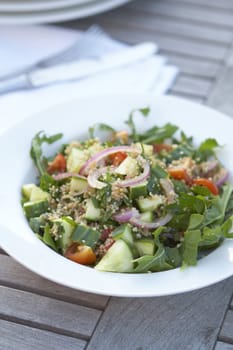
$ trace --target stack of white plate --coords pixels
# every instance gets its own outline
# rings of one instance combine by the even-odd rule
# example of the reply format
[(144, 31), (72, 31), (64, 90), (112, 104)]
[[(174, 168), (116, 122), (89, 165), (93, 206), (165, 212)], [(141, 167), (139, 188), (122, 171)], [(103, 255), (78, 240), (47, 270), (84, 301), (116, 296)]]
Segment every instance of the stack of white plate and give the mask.
[(19, 24), (32, 24), (57, 22), (90, 16), (117, 7), (131, 0), (0, 0), (0, 25)]

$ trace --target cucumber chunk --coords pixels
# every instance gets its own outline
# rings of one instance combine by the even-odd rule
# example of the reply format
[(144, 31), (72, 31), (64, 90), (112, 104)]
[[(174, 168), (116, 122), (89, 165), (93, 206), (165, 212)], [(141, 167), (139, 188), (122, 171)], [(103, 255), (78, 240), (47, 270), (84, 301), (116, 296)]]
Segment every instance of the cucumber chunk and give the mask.
[(94, 248), (98, 240), (100, 239), (101, 233), (98, 231), (85, 225), (79, 224), (74, 231), (71, 237), (71, 239), (72, 241), (81, 243), (86, 245), (92, 248)]
[(127, 243), (120, 239), (113, 244), (104, 256), (100, 261), (94, 268), (100, 271), (119, 272), (130, 272), (133, 268), (134, 265), (133, 260), (133, 255)]
[(131, 228), (130, 227), (128, 224), (125, 224), (118, 227), (112, 232), (112, 236), (114, 240), (117, 240), (122, 239), (129, 243), (133, 244), (134, 241)]
[(135, 244), (138, 250), (140, 256), (147, 255), (153, 255), (155, 247), (154, 242), (152, 239), (142, 239), (135, 241)]
[(71, 243), (71, 236), (73, 232), (76, 227), (76, 224), (71, 218), (67, 217), (68, 218), (64, 217), (60, 219), (58, 219), (53, 221), (53, 224), (58, 225), (59, 233), (59, 237), (57, 241), (57, 246), (62, 250), (63, 254), (65, 251)]
[(87, 189), (88, 185), (87, 179), (76, 177), (72, 177), (70, 184), (70, 191), (73, 192), (78, 192), (83, 191)]
[(131, 199), (135, 199), (139, 197), (143, 196), (143, 197), (148, 195), (147, 186), (147, 184), (149, 183), (145, 182), (144, 183), (130, 187), (130, 197)]
[(72, 148), (67, 160), (67, 170), (70, 172), (76, 172), (78, 173), (81, 168), (87, 160), (88, 158), (88, 153), (87, 153), (84, 151), (74, 147)]
[(141, 212), (152, 211), (156, 210), (163, 202), (162, 197), (158, 195), (152, 195), (154, 196), (144, 198), (140, 198), (137, 200), (138, 206)]
[(99, 221), (97, 220), (101, 219), (101, 210), (100, 208), (96, 208), (94, 204), (92, 199), (87, 199), (86, 204), (86, 212), (84, 218), (90, 221)]
[(29, 219), (33, 217), (37, 217), (44, 213), (48, 210), (48, 201), (46, 200), (39, 200), (41, 201), (33, 202), (25, 202), (23, 205), (23, 207), (26, 217)]
[(35, 202), (48, 199), (49, 195), (46, 191), (44, 191), (39, 187), (34, 184), (26, 184), (22, 186), (22, 192), (23, 196), (27, 198), (27, 200), (31, 202)]
[(145, 212), (141, 214), (140, 219), (144, 222), (150, 223), (153, 222), (154, 218), (154, 215), (152, 211), (147, 211), (149, 212)]

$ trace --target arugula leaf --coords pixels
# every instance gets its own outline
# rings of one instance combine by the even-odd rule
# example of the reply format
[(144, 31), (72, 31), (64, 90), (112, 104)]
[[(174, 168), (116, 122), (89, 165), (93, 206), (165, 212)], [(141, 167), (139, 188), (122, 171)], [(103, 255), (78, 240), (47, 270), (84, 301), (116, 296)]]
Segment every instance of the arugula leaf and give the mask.
[(147, 117), (150, 111), (150, 108), (148, 107), (144, 107), (146, 108), (137, 109), (133, 109), (130, 114), (128, 120), (124, 122), (129, 126), (130, 129), (132, 134), (130, 135), (133, 141), (136, 142), (139, 140), (139, 136), (136, 130), (136, 127), (133, 119), (134, 115), (135, 112), (139, 112), (145, 117)]
[(193, 230), (198, 228), (201, 224), (204, 218), (204, 216), (200, 214), (192, 214), (190, 217), (189, 223), (188, 230)]
[(116, 132), (116, 130), (110, 126), (106, 124), (102, 123), (98, 123), (94, 125), (88, 129), (89, 131), (90, 138), (95, 138), (95, 134), (97, 130), (103, 131), (111, 133), (111, 134)]
[(46, 225), (45, 229), (44, 230), (44, 234), (42, 238), (43, 242), (51, 248), (56, 251), (58, 251), (57, 247), (50, 233), (50, 229), (49, 225)]
[(163, 245), (159, 240), (159, 236), (164, 229), (163, 227), (159, 227), (158, 229), (153, 232), (154, 237), (155, 239), (155, 243), (157, 247), (157, 249), (154, 255), (145, 255), (141, 257), (134, 260), (134, 261), (138, 265), (134, 268), (132, 272), (139, 273), (147, 272), (150, 271), (155, 272), (168, 270), (173, 268), (174, 267), (167, 262), (167, 257), (164, 246)]
[(53, 177), (46, 173), (44, 173), (40, 178), (40, 188), (45, 191), (48, 191), (52, 185), (56, 185), (57, 183), (54, 179)]
[(156, 126), (148, 130), (144, 133), (140, 135), (139, 136), (140, 141), (146, 144), (160, 143), (164, 141), (165, 139), (170, 138), (171, 138), (178, 129), (178, 127), (172, 124), (168, 123), (161, 127), (158, 127)]
[(223, 187), (223, 192), (221, 196), (213, 199), (211, 202), (211, 206), (205, 211), (203, 223), (202, 222), (203, 227), (214, 223), (217, 224), (222, 224), (223, 220), (224, 220), (225, 214), (229, 200), (230, 200), (233, 190), (233, 185), (229, 184), (225, 184)]
[(41, 175), (42, 175), (47, 172), (46, 171), (46, 163), (42, 153), (42, 144), (45, 143), (51, 144), (58, 140), (62, 137), (61, 133), (50, 136), (46, 136), (46, 134), (41, 131), (36, 134), (32, 140), (30, 152), (30, 155), (32, 159), (40, 174)]
[(201, 231), (198, 229), (194, 230), (188, 230), (184, 233), (183, 250), (183, 262), (182, 264), (184, 268), (187, 265), (196, 265), (197, 261), (198, 250), (198, 246), (201, 239)]
[(214, 248), (220, 244), (222, 240), (223, 235), (222, 234), (221, 227), (219, 226), (214, 228), (213, 229), (208, 227), (204, 227), (202, 234), (202, 236), (198, 246), (202, 249), (210, 249)]
[(215, 141), (217, 140), (213, 138), (209, 138), (207, 139), (201, 143), (198, 149), (200, 152), (207, 151), (211, 151), (215, 148), (220, 146), (219, 145), (217, 141)]

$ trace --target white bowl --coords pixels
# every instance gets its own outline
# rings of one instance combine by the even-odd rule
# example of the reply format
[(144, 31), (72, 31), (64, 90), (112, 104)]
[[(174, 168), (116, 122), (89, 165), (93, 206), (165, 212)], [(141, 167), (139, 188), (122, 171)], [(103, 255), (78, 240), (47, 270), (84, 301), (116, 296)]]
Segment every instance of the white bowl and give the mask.
[[(137, 120), (140, 129), (144, 130), (155, 124), (162, 125), (168, 121), (179, 126), (189, 135), (193, 135), (196, 142), (200, 142), (207, 137), (215, 137), (224, 147), (219, 156), (227, 168), (233, 173), (233, 164), (232, 160), (233, 140), (232, 134), (233, 126), (233, 120), (226, 116), (209, 108), (178, 98), (169, 96), (155, 97), (150, 94), (142, 94), (138, 95), (119, 95), (76, 99), (61, 105), (57, 105), (20, 123), (1, 136), (0, 141), (1, 166), (0, 179), (0, 197), (2, 202), (0, 213), (0, 244), (12, 257), (31, 270), (51, 280), (67, 286), (90, 292), (109, 295), (133, 297), (158, 296), (173, 294), (189, 291), (204, 287), (222, 280), (233, 274), (233, 239), (226, 239), (221, 246), (204, 258), (199, 261), (197, 267), (190, 267), (182, 272), (179, 268), (165, 272), (141, 274), (127, 274), (102, 272), (74, 263), (54, 252), (40, 241), (30, 229), (22, 211), (20, 203), (20, 191), (22, 184), (35, 180), (36, 174), (29, 156), (30, 143), (32, 138), (39, 130), (44, 130), (48, 135), (63, 131), (64, 135), (62, 142), (77, 138), (87, 132), (88, 127), (97, 122), (108, 123), (119, 129), (125, 127), (124, 122), (132, 109), (150, 106), (151, 110), (150, 116), (146, 119), (142, 117)], [(58, 147), (54, 144), (53, 151)]]

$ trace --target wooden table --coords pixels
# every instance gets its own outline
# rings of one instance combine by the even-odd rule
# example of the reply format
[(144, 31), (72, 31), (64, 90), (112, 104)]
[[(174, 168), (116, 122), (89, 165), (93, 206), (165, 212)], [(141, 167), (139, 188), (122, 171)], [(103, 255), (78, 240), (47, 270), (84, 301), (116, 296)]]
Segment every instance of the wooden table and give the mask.
[[(0, 258), (0, 350), (16, 349), (21, 350), (64, 350), (82, 350), (120, 350), (233, 350), (233, 278), (198, 291), (175, 296), (144, 299), (121, 298), (93, 295), (63, 287), (46, 280), (27, 270), (1, 251)], [(130, 43), (152, 40), (158, 43), (162, 53), (168, 57), (170, 62), (180, 67), (180, 74), (170, 93), (210, 105), (233, 116), (233, 52), (232, 48), (233, 38), (233, 0), (136, 0), (116, 10), (85, 20), (66, 23), (66, 27), (85, 28), (96, 22), (117, 38)]]

